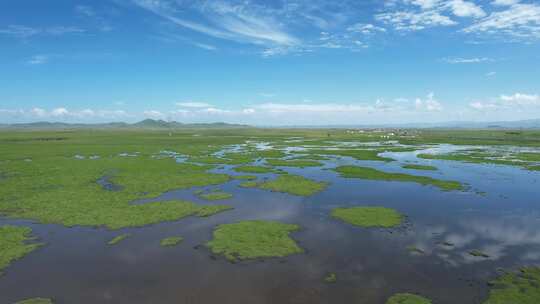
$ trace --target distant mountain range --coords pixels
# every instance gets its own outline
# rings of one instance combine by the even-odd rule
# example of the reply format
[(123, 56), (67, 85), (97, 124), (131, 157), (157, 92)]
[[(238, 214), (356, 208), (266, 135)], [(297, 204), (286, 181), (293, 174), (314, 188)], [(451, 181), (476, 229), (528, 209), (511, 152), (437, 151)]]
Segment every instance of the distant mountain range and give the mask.
[[(89, 124), (78, 123), (48, 122), (19, 123), (11, 124), (0, 124), (0, 129), (85, 129), (154, 129), (158, 130), (173, 129), (208, 129), (212, 128), (216, 129), (225, 128), (247, 128), (252, 126), (241, 124), (231, 124), (222, 122), (210, 123), (184, 123), (173, 121), (146, 119), (135, 123), (116, 122)], [(336, 125), (327, 125), (295, 126), (291, 125), (278, 127), (281, 128), (438, 128), (461, 129), (540, 129), (540, 119), (533, 119), (529, 120), (489, 122), (471, 122), (461, 121), (434, 123), (415, 123), (393, 124), (358, 124)], [(271, 128), (273, 126), (266, 126)]]
[(211, 123), (192, 123), (186, 124), (174, 121), (169, 122), (162, 120), (146, 119), (132, 124), (123, 122), (100, 123), (92, 124), (73, 123), (55, 122), (40, 122), (26, 123), (4, 124), (0, 124), (0, 129), (172, 129), (195, 128), (244, 128), (249, 127), (248, 125), (236, 124), (230, 124), (221, 122)]

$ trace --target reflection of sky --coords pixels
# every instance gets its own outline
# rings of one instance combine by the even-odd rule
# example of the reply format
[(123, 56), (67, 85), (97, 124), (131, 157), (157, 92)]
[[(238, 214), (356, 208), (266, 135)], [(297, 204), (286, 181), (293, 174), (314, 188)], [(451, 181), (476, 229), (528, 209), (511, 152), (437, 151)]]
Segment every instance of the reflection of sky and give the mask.
[[(456, 266), (489, 260), (494, 261), (505, 259), (509, 259), (517, 263), (523, 263), (540, 262), (540, 214), (525, 213), (518, 216), (499, 216), (491, 214), (480, 216), (466, 216), (449, 226), (426, 226), (417, 225), (416, 231), (411, 241), (414, 246), (423, 250), (425, 254), (441, 258), (449, 264)], [(489, 258), (475, 257), (468, 253), (472, 250), (478, 250), (489, 255)], [(452, 244), (452, 246), (442, 245), (443, 241)], [(516, 255), (516, 251), (522, 252)]]

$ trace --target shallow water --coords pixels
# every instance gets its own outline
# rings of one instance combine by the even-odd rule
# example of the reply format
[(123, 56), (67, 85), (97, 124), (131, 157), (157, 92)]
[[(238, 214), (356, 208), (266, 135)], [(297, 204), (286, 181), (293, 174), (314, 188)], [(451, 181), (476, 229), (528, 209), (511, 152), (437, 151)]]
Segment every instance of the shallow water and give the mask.
[[(331, 183), (327, 190), (307, 198), (255, 189), (239, 188), (237, 179), (224, 185), (167, 192), (156, 199), (135, 202), (140, 203), (157, 200), (184, 199), (203, 204), (228, 204), (236, 209), (207, 218), (190, 217), (178, 221), (115, 231), (82, 227), (67, 228), (56, 225), (45, 225), (20, 220), (0, 219), (0, 224), (20, 224), (30, 226), (45, 246), (11, 265), (0, 278), (0, 303), (11, 303), (29, 297), (52, 297), (59, 303), (346, 303), (381, 304), (395, 292), (420, 293), (439, 304), (480, 303), (487, 293), (486, 281), (497, 275), (497, 268), (513, 269), (525, 265), (540, 264), (540, 172), (531, 172), (515, 167), (417, 159), (416, 152), (384, 153), (398, 162), (357, 161), (346, 157), (325, 162), (324, 168), (283, 168), (292, 173)], [(202, 244), (211, 239), (212, 229), (219, 224), (252, 219), (277, 220), (301, 225), (302, 230), (291, 235), (307, 252), (285, 258), (248, 261), (233, 264), (218, 256), (213, 256)], [(410, 183), (373, 181), (340, 178), (334, 171), (324, 169), (347, 164), (368, 166), (391, 172), (402, 172), (460, 181), (468, 184), (468, 191), (442, 192), (438, 188)], [(408, 225), (401, 229), (364, 229), (347, 225), (329, 217), (331, 208), (354, 205), (378, 205), (394, 208), (407, 215)], [(200, 199), (193, 192), (198, 189), (215, 189), (233, 193), (233, 198), (211, 203)], [(399, 166), (405, 162), (434, 165), (439, 171), (406, 170)], [(183, 236), (184, 242), (173, 248), (163, 248), (158, 244), (161, 239), (170, 236)], [(114, 246), (108, 246), (106, 242), (120, 233), (132, 233), (131, 237)], [(337, 274), (338, 283), (326, 284), (322, 280), (329, 271)], [(475, 248), (489, 254), (489, 258), (473, 257), (467, 253)], [(408, 252), (407, 246), (414, 246), (426, 252), (422, 254)], [(214, 171), (235, 174), (230, 165)], [(453, 246), (444, 246), (441, 242), (450, 242)], [(455, 149), (450, 146), (443, 146), (439, 149)], [(274, 175), (262, 174), (260, 179)]]

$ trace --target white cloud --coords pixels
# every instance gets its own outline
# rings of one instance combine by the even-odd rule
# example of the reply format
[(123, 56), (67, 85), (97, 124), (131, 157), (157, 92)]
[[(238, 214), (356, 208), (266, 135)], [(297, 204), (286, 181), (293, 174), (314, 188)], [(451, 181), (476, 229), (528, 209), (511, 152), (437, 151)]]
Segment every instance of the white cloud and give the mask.
[(540, 100), (539, 95), (532, 95), (520, 93), (516, 93), (512, 95), (502, 95), (501, 94), (500, 99), (505, 102), (512, 105), (535, 105), (540, 104)]
[(494, 0), (492, 3), (492, 5), (497, 6), (510, 6), (516, 4), (520, 2), (520, 0)]
[(540, 96), (536, 94), (515, 93), (511, 95), (501, 95), (497, 98), (486, 101), (476, 101), (469, 104), (470, 107), (477, 110), (516, 110), (527, 109), (531, 110), (540, 106)]
[(465, 28), (463, 31), (467, 33), (486, 34), (495, 35), (512, 36), (519, 39), (536, 39), (540, 38), (540, 4), (513, 4), (507, 10), (493, 12), (488, 16)]
[(75, 12), (82, 15), (89, 17), (93, 17), (97, 14), (96, 13), (92, 7), (84, 5), (77, 5), (75, 8)]
[(434, 94), (433, 92), (428, 94), (426, 99), (422, 100), (423, 99), (417, 98), (415, 101), (415, 106), (417, 110), (422, 111), (427, 111), (431, 112), (438, 111), (442, 111), (443, 107), (441, 103), (437, 100), (434, 98)]
[(497, 73), (493, 71), (489, 72), (484, 75), (487, 77), (494, 77)]
[(266, 16), (255, 10), (248, 5), (234, 5), (223, 2), (209, 2), (197, 8), (199, 12), (204, 14), (213, 22), (205, 24), (189, 20), (185, 17), (180, 17), (181, 10), (172, 2), (161, 0), (134, 0), (135, 4), (160, 16), (179, 26), (217, 38), (261, 45), (276, 45), (291, 46), (299, 43), (298, 39), (281, 29), (282, 25), (270, 16)]
[(383, 13), (375, 15), (376, 20), (380, 21), (386, 24), (392, 25), (397, 31), (416, 31), (431, 27), (440, 26), (452, 26), (458, 24), (447, 16), (443, 15), (438, 11), (434, 10), (417, 12), (407, 11), (402, 11)]
[(48, 62), (49, 58), (47, 55), (33, 55), (28, 61), (27, 59), (27, 64), (33, 65), (37, 65), (44, 64)]
[(155, 110), (148, 110), (143, 112), (143, 116), (146, 118), (157, 119), (163, 119), (165, 118), (165, 114), (162, 113), (162, 112)]
[(477, 63), (490, 62), (495, 61), (492, 59), (487, 57), (483, 57), (463, 58), (457, 58), (454, 57), (450, 58), (443, 58), (443, 61), (447, 63), (454, 64), (458, 64)]
[(361, 23), (357, 23), (348, 27), (347, 30), (351, 32), (356, 32), (364, 34), (372, 34), (378, 32), (386, 32), (386, 29), (372, 24)]
[(459, 17), (469, 17), (480, 18), (486, 16), (485, 11), (479, 6), (472, 2), (461, 0), (450, 0), (447, 5), (451, 8), (453, 14)]
[(0, 29), (0, 34), (10, 35), (11, 36), (22, 39), (30, 38), (30, 37), (42, 34), (53, 35), (57, 36), (67, 34), (82, 33), (87, 31), (81, 28), (73, 26), (60, 26), (40, 28), (34, 28), (26, 26), (20, 25), (8, 25), (7, 28)]
[(50, 114), (55, 117), (62, 116), (66, 116), (70, 114), (70, 113), (67, 109), (62, 107), (63, 108), (57, 108), (52, 110)]
[(209, 104), (204, 102), (196, 102), (190, 101), (187, 101), (183, 102), (177, 102), (176, 105), (181, 107), (192, 108), (206, 108), (211, 107), (213, 106)]

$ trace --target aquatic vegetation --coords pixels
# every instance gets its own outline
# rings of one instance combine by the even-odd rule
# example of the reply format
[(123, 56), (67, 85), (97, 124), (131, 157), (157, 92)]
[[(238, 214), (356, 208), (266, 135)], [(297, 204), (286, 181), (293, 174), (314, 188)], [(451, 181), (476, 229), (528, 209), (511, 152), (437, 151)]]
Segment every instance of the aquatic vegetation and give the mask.
[(536, 165), (538, 166), (529, 166), (525, 168), (531, 171), (540, 171), (540, 165)]
[(262, 173), (260, 174), (267, 173), (273, 173), (275, 170), (273, 168), (257, 166), (240, 166), (233, 169), (237, 172), (248, 173)]
[(455, 190), (461, 190), (465, 187), (459, 182), (455, 181), (441, 180), (423, 176), (419, 176), (400, 173), (392, 173), (380, 171), (372, 168), (355, 166), (340, 166), (335, 169), (342, 177), (349, 178), (357, 178), (371, 180), (396, 181), (405, 182), (413, 182), (425, 185), (431, 185), (446, 191)]
[(257, 178), (257, 176), (251, 175), (236, 175), (231, 177), (237, 180), (256, 180)]
[(374, 227), (378, 227), (389, 228), (399, 226), (405, 217), (393, 209), (382, 207), (352, 207), (350, 208), (336, 208), (331, 211), (331, 216), (353, 225), (367, 228)]
[(425, 251), (415, 246), (412, 245), (407, 247), (407, 250), (411, 253), (421, 254), (421, 255), (425, 254)]
[(433, 171), (437, 170), (437, 168), (433, 166), (426, 165), (411, 164), (407, 164), (402, 166), (402, 168), (408, 169), (421, 170), (429, 170)]
[[(133, 206), (130, 202), (138, 199), (154, 197), (169, 190), (224, 183), (230, 179), (229, 175), (206, 173), (210, 167), (176, 163), (170, 159), (157, 160), (148, 158), (124, 158), (112, 157), (93, 160), (76, 160), (71, 158), (53, 157), (30, 162), (12, 161), (3, 166), (17, 177), (3, 180), (0, 190), (0, 212), (8, 217), (34, 219), (44, 223), (56, 223), (68, 226), (82, 225), (87, 226), (105, 226), (111, 229), (140, 226), (166, 221), (176, 220), (192, 213), (195, 206), (187, 202), (157, 202)], [(110, 191), (103, 189), (96, 181), (106, 172), (115, 172), (115, 175), (110, 177), (110, 182), (123, 187), (118, 191)]]
[(523, 152), (515, 155), (514, 158), (520, 160), (530, 162), (540, 162), (540, 153), (527, 152)]
[(0, 277), (3, 273), (1, 272), (14, 261), (21, 258), (40, 247), (43, 244), (33, 243), (27, 243), (34, 239), (31, 235), (32, 230), (27, 227), (5, 225), (7, 226), (0, 226)]
[(179, 237), (177, 236), (175, 237), (169, 237), (165, 238), (160, 241), (160, 245), (164, 247), (174, 246), (182, 242), (183, 241), (183, 237)]
[(201, 217), (208, 217), (228, 210), (232, 210), (234, 208), (233, 207), (225, 205), (207, 205), (209, 206), (204, 206), (199, 208), (195, 213), (196, 216)]
[(298, 167), (302, 168), (307, 167), (315, 167), (322, 166), (321, 162), (309, 160), (291, 160), (271, 159), (267, 159), (266, 162), (267, 164), (272, 166), (293, 167)]
[(386, 302), (386, 304), (430, 304), (433, 302), (432, 301), (428, 299), (414, 294), (406, 293), (398, 293), (389, 298)]
[(108, 242), (108, 245), (115, 245), (122, 241), (131, 236), (131, 234), (122, 234), (115, 237)]
[(472, 256), (486, 258), (487, 258), (491, 257), (487, 254), (479, 250), (474, 249), (474, 250), (469, 251), (468, 253)]
[(527, 304), (535, 304), (540, 303), (540, 268), (536, 267), (529, 267), (527, 268), (522, 268), (518, 273), (506, 273), (488, 283), (491, 287), (488, 298), (483, 304), (508, 304), (512, 303)]
[(232, 198), (233, 196), (232, 194), (224, 192), (212, 192), (208, 193), (203, 193), (198, 196), (204, 199), (212, 201), (216, 200), (220, 200)]
[(238, 223), (224, 224), (217, 226), (213, 233), (213, 239), (206, 244), (214, 254), (223, 254), (228, 260), (232, 261), (250, 259), (274, 257), (284, 257), (289, 255), (304, 252), (289, 235), (292, 232), (299, 230), (299, 226), (296, 225), (270, 221), (243, 221)]
[(278, 192), (282, 192), (300, 196), (309, 196), (324, 190), (328, 185), (326, 182), (319, 182), (308, 179), (302, 176), (294, 175), (282, 175), (278, 177), (278, 178), (258, 184), (258, 188)]
[(246, 188), (256, 188), (259, 184), (258, 182), (254, 181), (246, 181), (248, 182), (244, 182), (238, 185), (241, 187)]
[(290, 159), (293, 160), (307, 160), (322, 161), (329, 160), (329, 158), (325, 156), (313, 154), (307, 154), (309, 155), (305, 155), (297, 156)]
[(334, 273), (329, 273), (329, 275), (328, 273), (324, 279), (324, 282), (329, 283), (333, 283), (337, 282), (337, 275)]
[(387, 162), (394, 161), (393, 159), (377, 155), (387, 150), (379, 150), (357, 149), (309, 149), (311, 150), (297, 152), (304, 154), (306, 153), (320, 155), (325, 155), (340, 156), (351, 157), (358, 160), (362, 160), (383, 161)]
[(28, 299), (16, 302), (15, 304), (54, 304), (54, 303), (51, 299), (45, 298), (30, 298), (32, 299)]

